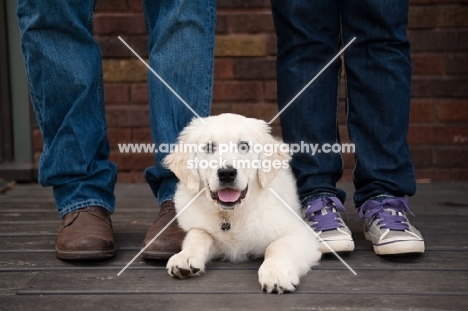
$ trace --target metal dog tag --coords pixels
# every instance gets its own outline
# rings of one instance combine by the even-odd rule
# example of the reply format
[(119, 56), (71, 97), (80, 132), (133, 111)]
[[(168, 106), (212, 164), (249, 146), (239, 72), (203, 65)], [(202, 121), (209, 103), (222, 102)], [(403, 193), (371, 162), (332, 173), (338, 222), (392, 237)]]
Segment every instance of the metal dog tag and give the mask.
[(230, 223), (229, 223), (224, 220), (223, 219), (223, 223), (222, 223), (220, 228), (222, 229), (220, 230), (226, 231), (230, 229), (231, 227)]

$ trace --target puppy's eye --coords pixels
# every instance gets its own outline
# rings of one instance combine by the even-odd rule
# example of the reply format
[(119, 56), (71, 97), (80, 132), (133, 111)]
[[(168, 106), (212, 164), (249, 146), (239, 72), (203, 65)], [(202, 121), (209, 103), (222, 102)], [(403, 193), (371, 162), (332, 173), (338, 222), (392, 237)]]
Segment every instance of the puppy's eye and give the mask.
[(212, 143), (211, 141), (207, 143), (204, 147), (204, 152), (208, 154), (212, 154), (214, 151), (216, 147), (214, 146), (213, 141)]
[(248, 143), (249, 142), (245, 142), (243, 141), (239, 143), (238, 148), (240, 153), (247, 153), (249, 151), (250, 147)]

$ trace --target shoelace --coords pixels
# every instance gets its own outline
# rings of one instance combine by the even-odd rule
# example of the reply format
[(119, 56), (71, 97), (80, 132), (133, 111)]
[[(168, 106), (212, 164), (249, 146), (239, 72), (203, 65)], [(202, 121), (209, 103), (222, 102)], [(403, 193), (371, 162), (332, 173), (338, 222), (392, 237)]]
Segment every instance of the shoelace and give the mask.
[[(333, 230), (342, 227), (340, 219), (337, 213), (332, 209), (334, 208), (338, 211), (345, 211), (344, 207), (340, 200), (336, 197), (325, 197), (313, 200), (307, 202), (306, 208), (305, 219), (315, 223), (311, 226), (317, 231)], [(325, 206), (327, 213), (323, 215), (321, 211)]]
[(359, 210), (359, 218), (364, 219), (369, 218), (369, 226), (376, 218), (379, 222), (378, 224), (381, 229), (400, 230), (400, 231), (409, 230), (406, 218), (398, 214), (408, 212), (414, 216), (414, 214), (410, 211), (407, 198), (403, 197), (389, 197), (380, 202), (375, 200), (369, 200), (364, 203)]

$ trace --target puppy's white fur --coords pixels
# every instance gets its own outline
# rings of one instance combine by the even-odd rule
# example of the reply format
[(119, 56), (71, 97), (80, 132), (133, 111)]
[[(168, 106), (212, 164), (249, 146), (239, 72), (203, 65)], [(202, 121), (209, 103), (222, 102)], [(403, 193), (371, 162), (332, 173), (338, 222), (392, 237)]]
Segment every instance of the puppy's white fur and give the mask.
[[(187, 168), (188, 160), (219, 160), (219, 151), (215, 148), (212, 153), (200, 152), (186, 153), (179, 150), (168, 155), (164, 161), (165, 165), (174, 172), (180, 181), (177, 188), (174, 201), (177, 213), (192, 200), (195, 194), (203, 188), (207, 189), (178, 217), (178, 223), (187, 233), (181, 252), (171, 257), (167, 264), (168, 274), (181, 278), (199, 275), (205, 272), (205, 265), (210, 259), (221, 258), (236, 262), (245, 260), (251, 257), (264, 257), (264, 261), (259, 270), (259, 281), (264, 291), (278, 293), (294, 291), (300, 277), (306, 274), (310, 268), (317, 263), (321, 255), (316, 237), (282, 202), (267, 188), (272, 188), (296, 213), (300, 214), (300, 204), (297, 196), (294, 178), (289, 168), (273, 169), (269, 172), (254, 168), (238, 168), (234, 187), (240, 190), (248, 188), (245, 198), (231, 210), (223, 212), (231, 226), (231, 230), (223, 231), (219, 228), (223, 220), (222, 207), (216, 199), (212, 199), (211, 192), (215, 192), (221, 187), (216, 168)], [(271, 136), (269, 126), (263, 121), (234, 114), (224, 114), (205, 118), (206, 125), (199, 119), (194, 119), (180, 134), (178, 142), (186, 144), (205, 144), (211, 141), (214, 145), (244, 142), (255, 144), (276, 144), (280, 143)], [(288, 153), (278, 151), (269, 156), (252, 152), (243, 153), (229, 152), (220, 155), (229, 167), (235, 160), (270, 160), (289, 161), (290, 157)]]

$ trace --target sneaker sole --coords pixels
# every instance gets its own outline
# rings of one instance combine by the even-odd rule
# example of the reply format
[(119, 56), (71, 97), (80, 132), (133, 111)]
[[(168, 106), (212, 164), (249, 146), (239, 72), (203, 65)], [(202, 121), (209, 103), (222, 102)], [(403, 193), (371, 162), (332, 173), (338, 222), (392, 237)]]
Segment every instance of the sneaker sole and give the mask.
[(346, 253), (354, 251), (355, 245), (353, 240), (338, 240), (336, 241), (328, 241), (320, 242), (319, 247), (320, 252), (323, 254), (333, 253), (332, 252), (325, 244), (325, 243), (337, 253)]
[(64, 260), (97, 260), (106, 259), (110, 258), (114, 256), (116, 252), (116, 248), (106, 251), (63, 251), (56, 248), (55, 249), (55, 254), (57, 258)]
[(425, 249), (425, 245), (423, 239), (422, 241), (412, 240), (403, 240), (391, 242), (379, 245), (372, 242), (372, 240), (369, 234), (365, 232), (365, 239), (373, 243), (373, 251), (378, 255), (390, 255), (413, 254), (417, 254), (424, 253)]

